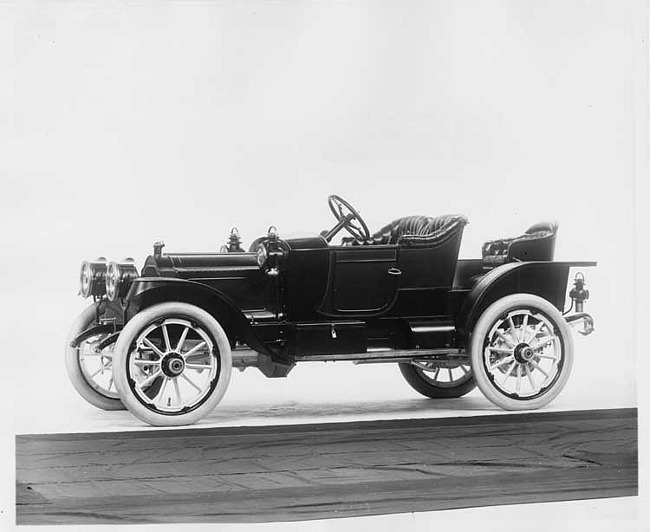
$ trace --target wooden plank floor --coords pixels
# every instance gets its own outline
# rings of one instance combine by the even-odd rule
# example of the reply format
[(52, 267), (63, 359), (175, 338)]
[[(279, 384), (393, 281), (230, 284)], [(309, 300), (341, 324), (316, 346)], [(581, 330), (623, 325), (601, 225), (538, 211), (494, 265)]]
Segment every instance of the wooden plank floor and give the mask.
[(461, 418), (404, 420), (312, 425), (139, 431), (135, 432), (44, 435), (20, 435), (16, 437), (16, 512), (18, 524), (62, 524), (284, 521), (422, 511), (492, 505), (637, 495), (637, 409), (607, 410), (521, 414)]

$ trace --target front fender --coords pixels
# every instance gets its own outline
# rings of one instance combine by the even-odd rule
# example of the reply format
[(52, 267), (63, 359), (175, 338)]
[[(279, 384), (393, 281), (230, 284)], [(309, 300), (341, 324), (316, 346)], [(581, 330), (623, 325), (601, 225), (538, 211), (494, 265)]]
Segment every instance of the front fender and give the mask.
[(221, 325), (231, 341), (240, 337), (251, 349), (275, 358), (281, 358), (268, 347), (263, 342), (246, 317), (232, 300), (225, 294), (218, 290), (195, 281), (176, 278), (158, 277), (147, 277), (134, 280), (125, 298), (131, 308), (138, 311), (158, 303), (168, 301), (176, 301), (189, 303), (204, 309), (214, 317)]
[(462, 337), (467, 340), (481, 314), (495, 301), (505, 296), (520, 293), (526, 293), (536, 295), (550, 302), (562, 313), (567, 295), (568, 276), (570, 267), (587, 267), (596, 266), (596, 262), (557, 262), (541, 261), (539, 262), (514, 262), (497, 267), (486, 274), (469, 293), (456, 318), (457, 328), (460, 332)]
[(100, 324), (92, 326), (81, 333), (72, 340), (69, 345), (73, 348), (77, 348), (81, 343), (91, 337), (101, 334), (108, 334), (113, 333), (115, 329), (114, 325), (110, 324)]

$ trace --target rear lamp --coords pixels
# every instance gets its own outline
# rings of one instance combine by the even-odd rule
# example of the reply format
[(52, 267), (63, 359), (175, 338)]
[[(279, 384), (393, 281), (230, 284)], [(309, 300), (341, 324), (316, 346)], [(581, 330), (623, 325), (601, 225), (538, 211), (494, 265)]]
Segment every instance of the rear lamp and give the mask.
[(110, 301), (114, 301), (125, 296), (133, 280), (138, 277), (138, 272), (135, 266), (133, 258), (127, 258), (120, 262), (110, 262), (108, 265), (105, 280), (105, 293)]
[(81, 266), (79, 278), (79, 293), (82, 297), (86, 298), (90, 296), (102, 296), (105, 292), (105, 280), (107, 269), (107, 262), (105, 257), (100, 257), (93, 261), (84, 261)]

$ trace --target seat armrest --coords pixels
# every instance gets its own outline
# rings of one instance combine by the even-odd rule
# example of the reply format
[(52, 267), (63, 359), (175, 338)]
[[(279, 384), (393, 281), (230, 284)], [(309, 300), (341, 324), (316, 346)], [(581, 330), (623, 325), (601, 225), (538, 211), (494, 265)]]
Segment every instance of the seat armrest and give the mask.
[(503, 255), (507, 257), (509, 245), (516, 239), (514, 238), (504, 238), (485, 242), (482, 247), (482, 256), (484, 259), (489, 256), (499, 256)]

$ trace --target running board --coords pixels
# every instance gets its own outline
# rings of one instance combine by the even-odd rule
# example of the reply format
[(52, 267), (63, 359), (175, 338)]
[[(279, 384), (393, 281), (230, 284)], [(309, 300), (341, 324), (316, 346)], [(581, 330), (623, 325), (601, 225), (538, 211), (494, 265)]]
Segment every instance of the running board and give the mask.
[[(448, 356), (456, 358), (466, 358), (466, 351), (459, 349), (444, 348), (440, 349), (412, 349), (408, 350), (374, 349), (359, 353), (298, 355), (293, 358), (297, 362), (311, 361), (316, 362), (339, 361), (351, 361), (356, 364), (373, 363), (406, 362), (416, 359), (424, 359)], [(256, 351), (244, 348), (232, 350), (232, 366), (236, 368), (257, 367), (261, 357)]]
[(406, 362), (418, 358), (425, 358), (445, 356), (465, 356), (464, 350), (456, 349), (445, 348), (441, 349), (422, 349), (400, 350), (384, 349), (370, 350), (361, 353), (339, 354), (305, 355), (299, 355), (295, 357), (295, 361), (352, 361), (358, 364), (362, 363), (385, 362)]

